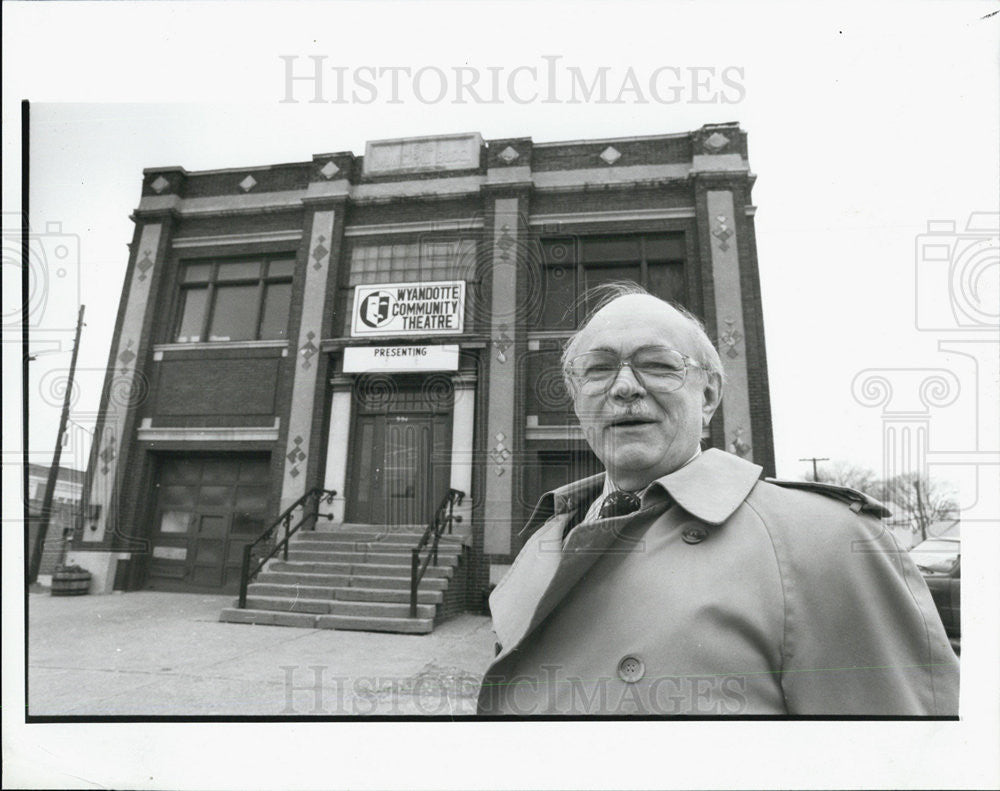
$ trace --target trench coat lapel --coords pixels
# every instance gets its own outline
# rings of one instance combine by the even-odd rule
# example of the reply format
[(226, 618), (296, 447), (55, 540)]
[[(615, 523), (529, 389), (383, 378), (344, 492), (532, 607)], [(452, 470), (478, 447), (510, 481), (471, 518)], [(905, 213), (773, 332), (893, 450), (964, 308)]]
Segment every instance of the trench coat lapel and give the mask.
[[(668, 507), (669, 502), (662, 501), (635, 513), (611, 519), (584, 522), (577, 526), (563, 545), (564, 529), (580, 508), (586, 509), (594, 497), (580, 499), (572, 511), (557, 512), (534, 536), (522, 552), (530, 553), (525, 561), (517, 564), (491, 598), (494, 626), (501, 648), (497, 661), (509, 654), (541, 623), (591, 567), (618, 540), (620, 551), (630, 551), (637, 546), (636, 527), (647, 526)], [(594, 495), (604, 487), (602, 479)]]
[(601, 474), (570, 484), (544, 496), (530, 518), (526, 530), (544, 521), (522, 550), (511, 570), (491, 596), (490, 603), (494, 626), (501, 649), (495, 662), (509, 655), (549, 614), (598, 559), (617, 539), (621, 539), (621, 551), (629, 551), (629, 543), (639, 540), (641, 531), (666, 510), (671, 500), (696, 518), (711, 525), (721, 524), (739, 507), (760, 476), (761, 467), (722, 451), (708, 449), (684, 467), (655, 482), (667, 492), (669, 499), (652, 503), (636, 513), (612, 519), (587, 521), (578, 525), (563, 545), (564, 529), (583, 514), (603, 489), (605, 476)]
[(552, 580), (562, 558), (561, 543), (567, 525), (580, 518), (603, 489), (605, 476), (601, 473), (559, 488), (544, 495), (537, 505), (522, 532), (535, 531), (522, 549), (509, 572), (490, 596), (490, 608), (495, 632), (504, 652), (526, 633), (532, 616), (539, 601)]

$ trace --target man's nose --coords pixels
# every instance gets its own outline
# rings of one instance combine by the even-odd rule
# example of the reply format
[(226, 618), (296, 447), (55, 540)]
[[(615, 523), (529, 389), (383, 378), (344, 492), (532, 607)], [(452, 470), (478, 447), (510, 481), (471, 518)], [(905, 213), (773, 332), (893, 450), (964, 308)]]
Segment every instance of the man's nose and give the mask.
[(631, 400), (635, 398), (643, 396), (646, 392), (641, 382), (632, 369), (630, 364), (623, 364), (620, 368), (609, 390), (610, 397), (623, 400)]

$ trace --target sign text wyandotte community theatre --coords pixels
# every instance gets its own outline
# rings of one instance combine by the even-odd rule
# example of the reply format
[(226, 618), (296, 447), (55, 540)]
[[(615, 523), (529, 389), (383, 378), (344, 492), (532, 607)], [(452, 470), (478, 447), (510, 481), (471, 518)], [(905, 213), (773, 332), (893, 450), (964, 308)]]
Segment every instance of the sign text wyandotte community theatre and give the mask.
[(437, 281), (431, 282), (380, 284), (356, 287), (352, 317), (352, 336), (395, 336), (461, 333), (463, 329), (465, 293), (465, 281)]

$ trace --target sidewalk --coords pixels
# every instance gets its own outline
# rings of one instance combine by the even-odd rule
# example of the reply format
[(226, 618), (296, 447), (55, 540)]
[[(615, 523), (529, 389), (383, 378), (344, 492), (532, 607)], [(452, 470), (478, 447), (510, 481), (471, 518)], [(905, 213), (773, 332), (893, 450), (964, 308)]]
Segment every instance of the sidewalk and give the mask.
[(134, 592), (102, 596), (52, 597), (45, 593), (29, 593), (29, 668), (28, 711), (29, 715), (295, 715), (336, 716), (369, 715), (441, 716), (474, 714), (479, 682), (493, 655), (494, 639), (488, 617), (465, 614), (445, 622), (429, 635), (403, 635), (219, 623), (219, 611), (232, 604), (232, 596), (149, 592)]

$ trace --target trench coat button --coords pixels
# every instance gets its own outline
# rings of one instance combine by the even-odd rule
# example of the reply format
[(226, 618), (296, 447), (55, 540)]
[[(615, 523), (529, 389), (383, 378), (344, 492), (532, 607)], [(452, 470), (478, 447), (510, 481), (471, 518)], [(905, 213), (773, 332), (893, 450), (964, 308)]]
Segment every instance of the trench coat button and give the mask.
[(637, 657), (629, 655), (621, 659), (618, 666), (618, 673), (620, 678), (627, 683), (634, 683), (640, 680), (644, 674), (644, 663)]
[(697, 544), (704, 540), (708, 537), (708, 532), (704, 527), (698, 526), (693, 526), (685, 529), (682, 534), (682, 538), (685, 543), (692, 544)]

